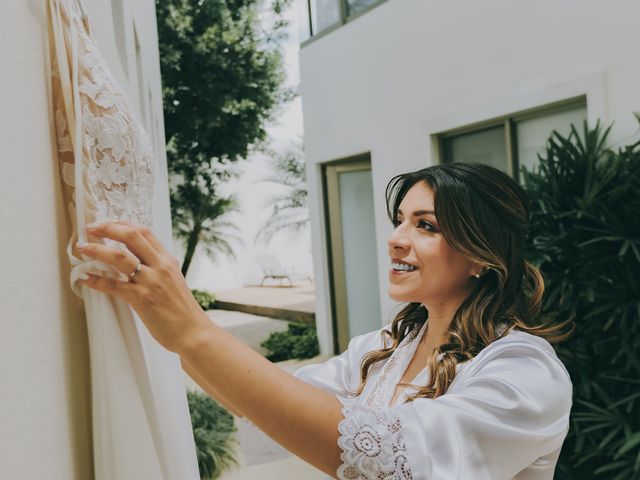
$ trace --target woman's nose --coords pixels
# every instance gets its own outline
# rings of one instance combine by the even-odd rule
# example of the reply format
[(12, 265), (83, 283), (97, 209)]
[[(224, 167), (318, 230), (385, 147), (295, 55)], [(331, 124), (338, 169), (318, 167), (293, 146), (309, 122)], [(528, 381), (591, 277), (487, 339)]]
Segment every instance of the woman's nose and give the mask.
[(410, 241), (406, 234), (403, 230), (401, 225), (395, 228), (388, 240), (388, 244), (391, 250), (400, 249), (405, 249), (410, 247)]

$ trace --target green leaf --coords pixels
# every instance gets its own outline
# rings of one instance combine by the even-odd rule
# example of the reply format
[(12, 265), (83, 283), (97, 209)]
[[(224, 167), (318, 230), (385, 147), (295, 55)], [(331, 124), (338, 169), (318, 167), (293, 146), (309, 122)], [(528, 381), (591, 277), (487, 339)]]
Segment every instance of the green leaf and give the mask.
[(623, 445), (618, 451), (617, 456), (620, 456), (627, 452), (638, 445), (640, 445), (640, 432), (637, 432), (632, 435), (627, 440)]

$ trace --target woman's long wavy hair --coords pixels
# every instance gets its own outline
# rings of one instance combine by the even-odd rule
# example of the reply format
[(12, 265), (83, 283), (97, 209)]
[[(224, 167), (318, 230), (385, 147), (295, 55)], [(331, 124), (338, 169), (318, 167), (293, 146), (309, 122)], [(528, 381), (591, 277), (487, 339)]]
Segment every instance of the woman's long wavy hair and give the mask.
[[(392, 177), (386, 188), (387, 214), (395, 226), (400, 203), (410, 188), (418, 182), (426, 182), (433, 191), (435, 213), (441, 232), (448, 244), (471, 260), (485, 267), (485, 273), (478, 278), (472, 291), (456, 311), (445, 335), (445, 342), (436, 348), (427, 363), (430, 374), (428, 384), (418, 389), (407, 401), (419, 398), (436, 398), (445, 393), (456, 375), (456, 364), (472, 359), (486, 346), (515, 329), (537, 335), (554, 344), (569, 338), (576, 325), (571, 318), (559, 323), (552, 321), (543, 322), (539, 317), (544, 289), (544, 280), (539, 270), (525, 259), (525, 238), (528, 230), (529, 202), (525, 192), (511, 177), (495, 168), (483, 164), (447, 163)], [(388, 358), (408, 334), (417, 333), (427, 320), (428, 311), (421, 302), (412, 302), (404, 306), (392, 322), (390, 328), (382, 330), (383, 344), (390, 346), (367, 353), (361, 364), (361, 384), (353, 395), (359, 395), (363, 390), (370, 368), (378, 362)]]

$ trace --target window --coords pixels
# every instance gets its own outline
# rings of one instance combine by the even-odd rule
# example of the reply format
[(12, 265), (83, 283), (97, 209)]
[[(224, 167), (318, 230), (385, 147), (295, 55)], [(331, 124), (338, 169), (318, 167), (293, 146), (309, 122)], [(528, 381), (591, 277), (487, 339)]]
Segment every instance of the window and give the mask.
[(568, 135), (572, 124), (581, 132), (583, 123), (587, 117), (585, 96), (578, 98), (499, 118), (493, 120), (443, 133), (438, 135), (440, 162), (474, 162), (487, 164), (497, 168), (521, 180), (520, 167), (525, 166), (529, 171), (538, 164), (538, 154), (543, 152), (554, 129), (564, 136)]
[(538, 154), (544, 151), (547, 140), (553, 130), (557, 130), (561, 135), (565, 136), (570, 133), (570, 125), (573, 124), (577, 127), (578, 132), (582, 132), (582, 126), (585, 119), (586, 121), (586, 106), (581, 107), (536, 117), (528, 119), (524, 119), (516, 123), (517, 150), (517, 155), (519, 166), (525, 166), (529, 171), (538, 164)]
[(369, 7), (377, 3), (377, 0), (346, 0), (347, 12), (348, 16), (354, 15), (361, 12), (366, 10)]
[(505, 141), (505, 128), (502, 124), (498, 126), (465, 134), (462, 134), (445, 138), (443, 143), (446, 161), (473, 162), (487, 164), (503, 170), (507, 164), (507, 157)]
[(313, 33), (319, 32), (339, 23), (341, 19), (341, 9), (340, 0), (310, 0), (311, 14), (311, 24), (314, 31)]
[(384, 2), (386, 0), (298, 0), (298, 9), (300, 17), (300, 40), (303, 44), (309, 39), (322, 33), (326, 33), (352, 20), (376, 6)]

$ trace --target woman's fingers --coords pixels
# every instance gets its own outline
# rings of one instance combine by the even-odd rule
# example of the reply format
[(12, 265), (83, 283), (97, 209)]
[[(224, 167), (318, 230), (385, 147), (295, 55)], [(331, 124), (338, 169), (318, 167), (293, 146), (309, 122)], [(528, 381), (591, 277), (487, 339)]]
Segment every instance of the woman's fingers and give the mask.
[[(143, 228), (139, 230), (152, 247), (161, 255), (163, 255), (169, 258), (175, 262), (173, 263), (179, 263), (178, 259), (171, 254), (165, 247), (157, 238), (149, 228)], [(124, 220), (120, 220), (116, 223), (121, 223), (125, 225), (134, 226), (128, 222)]]
[(81, 282), (96, 290), (114, 295), (121, 298), (128, 303), (131, 303), (136, 297), (136, 288), (135, 284), (120, 281), (96, 275), (88, 274), (89, 278), (86, 280), (81, 280)]
[(114, 266), (121, 272), (127, 275), (131, 274), (136, 268), (139, 262), (138, 258), (126, 250), (95, 243), (90, 243), (85, 246), (77, 249), (81, 253)]
[(154, 266), (160, 263), (160, 255), (154, 246), (153, 247), (141, 232), (146, 229), (140, 227), (136, 227), (122, 223), (111, 222), (107, 222), (86, 230), (90, 235), (100, 237), (106, 237), (121, 242), (145, 265)]

